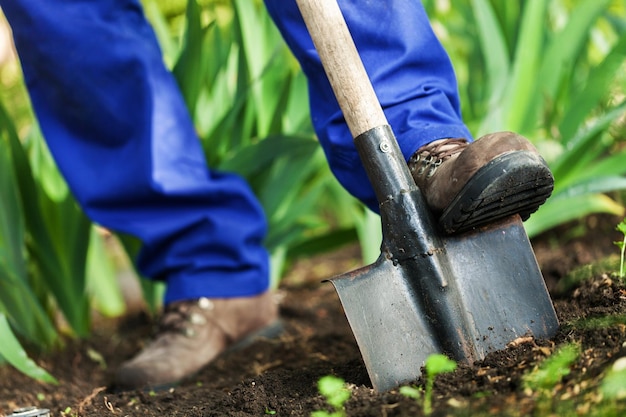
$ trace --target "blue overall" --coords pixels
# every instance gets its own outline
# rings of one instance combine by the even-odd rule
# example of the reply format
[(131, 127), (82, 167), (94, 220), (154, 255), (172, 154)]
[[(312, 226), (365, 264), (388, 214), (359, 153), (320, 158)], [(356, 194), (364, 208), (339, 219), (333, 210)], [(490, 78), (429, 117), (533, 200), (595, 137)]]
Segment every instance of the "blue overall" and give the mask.
[[(136, 263), (142, 274), (168, 282), (165, 302), (202, 297), (228, 297), (254, 295), (265, 291), (268, 285), (268, 255), (263, 245), (267, 226), (261, 206), (245, 182), (238, 176), (208, 168), (197, 135), (174, 79), (165, 67), (155, 35), (145, 18), (138, 0), (0, 0), (3, 10), (11, 26), (33, 107), (45, 138), (59, 168), (82, 208), (94, 222), (116, 231), (134, 235), (142, 241), (142, 249)], [(422, 6), (418, 0), (387, 0), (383, 1), (343, 0), (339, 2), (380, 101), (406, 158), (422, 145), (442, 137), (471, 137), (460, 117), (456, 80), (449, 59), (432, 31)], [(266, 0), (268, 10), (308, 77), (312, 121), (333, 172), (350, 193), (375, 210), (377, 204), (342, 115), (294, 0)]]

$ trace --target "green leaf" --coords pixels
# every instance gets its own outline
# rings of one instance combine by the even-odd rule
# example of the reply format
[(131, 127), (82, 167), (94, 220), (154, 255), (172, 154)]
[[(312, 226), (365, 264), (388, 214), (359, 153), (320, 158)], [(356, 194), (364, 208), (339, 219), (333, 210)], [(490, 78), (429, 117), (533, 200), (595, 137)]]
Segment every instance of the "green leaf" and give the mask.
[(30, 165), (32, 169), (34, 177), (44, 193), (52, 200), (56, 202), (61, 202), (67, 198), (69, 190), (65, 181), (57, 170), (56, 165), (51, 155), (38, 127), (35, 125), (30, 131), (25, 143), (28, 150)]
[(421, 399), (422, 395), (422, 391), (419, 389), (415, 387), (411, 386), (402, 386), (399, 388), (399, 392), (403, 395), (409, 398), (411, 398), (417, 400)]
[(457, 363), (453, 360), (449, 359), (446, 355), (440, 354), (432, 354), (427, 357), (425, 364), (425, 368), (428, 376), (432, 378), (437, 375), (444, 373), (453, 372), (457, 367)]
[(555, 184), (555, 189), (558, 185), (562, 185), (568, 181), (572, 181), (571, 177), (575, 177), (573, 167), (578, 167), (580, 162), (591, 149), (598, 145), (598, 136), (603, 132), (619, 117), (621, 117), (626, 109), (626, 101), (625, 101), (600, 117), (587, 127), (578, 131), (575, 137), (570, 140), (563, 154), (554, 161), (551, 167), (555, 180), (559, 180), (559, 184)]
[(543, 205), (524, 223), (525, 229), (529, 237), (533, 237), (550, 229), (573, 220), (581, 218), (592, 213), (607, 213), (615, 215), (624, 215), (624, 207), (606, 195), (602, 194), (585, 194), (564, 198), (551, 198)]
[[(309, 103), (309, 98), (307, 80), (303, 72), (298, 69), (292, 78), (290, 83), (286, 107), (282, 116), (282, 121), (284, 128), (284, 133), (288, 135), (305, 134), (308, 136), (313, 136), (313, 129), (309, 112), (309, 107), (302, 103)], [(295, 59), (290, 59), (296, 63)]]
[[(251, 4), (249, 0), (235, 0), (234, 5), (242, 48), (242, 56), (252, 83), (252, 98), (254, 102), (254, 110), (256, 114), (257, 132), (259, 136), (265, 136), (271, 133), (271, 128), (282, 94), (275, 93), (282, 90), (281, 86), (288, 68), (278, 65), (281, 61), (272, 59), (279, 50), (285, 46), (275, 26), (265, 11), (261, 12), (255, 9), (263, 6), (259, 4)], [(267, 70), (271, 67), (272, 71)]]
[(612, 367), (602, 381), (600, 389), (602, 393), (609, 398), (614, 399), (622, 399), (626, 398), (626, 357), (621, 357), (615, 361)]
[(502, 124), (502, 100), (508, 84), (510, 71), (509, 58), (509, 52), (506, 43), (506, 35), (500, 26), (492, 4), (486, 0), (472, 0), (472, 7), (475, 17), (481, 49), (485, 60), (487, 84), (486, 94), (489, 98), (487, 114), (481, 123), (480, 134), (499, 129)]
[(93, 298), (93, 307), (102, 314), (109, 317), (114, 317), (121, 316), (126, 310), (125, 302), (118, 281), (117, 273), (110, 257), (110, 250), (105, 246), (103, 237), (94, 226), (91, 229), (88, 253), (87, 258), (87, 278), (86, 289), (91, 298)]
[(351, 394), (350, 390), (346, 388), (345, 382), (343, 379), (330, 375), (321, 378), (318, 382), (318, 388), (320, 393), (325, 397), (327, 402), (336, 409), (341, 409), (347, 400), (350, 398)]
[(26, 267), (24, 261), (24, 234), (25, 236), (24, 224), (17, 186), (11, 161), (8, 150), (8, 143), (4, 137), (6, 133), (3, 126), (9, 126), (10, 121), (0, 104), (0, 202), (1, 206), (0, 215), (0, 255), (4, 262), (5, 266), (12, 269), (17, 276), (26, 276)]
[(626, 219), (625, 219), (616, 226), (616, 230), (619, 231), (626, 237)]
[[(299, 240), (296, 244), (290, 245), (288, 253), (288, 258), (309, 257), (336, 250), (343, 246), (357, 241), (357, 234), (355, 228), (333, 230), (318, 236), (309, 237), (303, 240)], [(378, 247), (381, 246), (379, 241)], [(380, 253), (380, 248), (377, 252)]]
[(277, 135), (268, 137), (255, 143), (242, 147), (227, 157), (217, 168), (223, 171), (235, 172), (249, 179), (270, 168), (275, 160), (282, 157), (310, 155), (314, 153), (319, 147), (319, 143), (310, 137), (298, 136)]
[[(565, 26), (560, 32), (553, 36), (542, 57), (541, 67), (538, 74), (536, 88), (529, 86), (533, 92), (533, 99), (529, 105), (528, 117), (521, 131), (531, 132), (536, 128), (543, 101), (554, 102), (559, 87), (565, 77), (569, 78), (571, 70), (578, 56), (584, 53), (585, 41), (589, 38), (592, 26), (599, 16), (605, 11), (608, 4), (611, 0), (585, 0), (579, 2), (572, 10)], [(575, 132), (577, 126), (572, 126), (572, 133)]]
[[(2, 206), (0, 212), (0, 311), (4, 311), (12, 321), (14, 328), (25, 337), (41, 346), (50, 347), (56, 342), (57, 336), (54, 326), (45, 311), (32, 288), (27, 274), (25, 241), (26, 237), (25, 223), (23, 206), (20, 200), (21, 190), (17, 187), (24, 178), (19, 177), (20, 172), (15, 166), (13, 158), (15, 154), (13, 147), (17, 146), (21, 148), (13, 123), (5, 109), (0, 102), (0, 202)], [(22, 162), (26, 161), (25, 157)]]
[(9, 363), (21, 372), (32, 378), (48, 383), (57, 384), (57, 380), (42, 368), (38, 366), (29, 358), (12, 331), (5, 315), (0, 312), (0, 339), (3, 341), (0, 344), (0, 356), (4, 357)]
[(626, 190), (626, 177), (618, 176), (603, 176), (598, 175), (594, 176), (581, 178), (578, 182), (568, 185), (566, 189), (561, 189), (552, 196), (552, 199), (556, 200), (562, 198), (568, 198), (578, 196), (591, 194), (606, 193), (613, 191)]
[(570, 367), (578, 358), (580, 354), (580, 347), (575, 344), (569, 344), (560, 348), (547, 358), (535, 369), (523, 377), (524, 385), (528, 388), (535, 390), (552, 390), (562, 378), (570, 373)]
[(539, 64), (543, 55), (543, 42), (546, 27), (545, 19), (548, 3), (544, 0), (529, 0), (524, 3), (520, 33), (515, 49), (515, 53), (509, 85), (506, 93), (504, 129), (523, 133), (523, 122), (531, 107), (534, 89), (539, 69)]
[(623, 64), (626, 60), (626, 34), (625, 32), (600, 64), (592, 69), (588, 77), (586, 77), (586, 84), (584, 88), (578, 89), (578, 94), (574, 96), (568, 104), (568, 108), (561, 121), (558, 127), (564, 143), (568, 143), (574, 136), (576, 132), (584, 123), (592, 112), (602, 100), (608, 97), (612, 94), (612, 88), (615, 78), (619, 71), (623, 68)]
[(42, 276), (55, 298), (66, 319), (76, 333), (82, 337), (88, 336), (91, 328), (91, 321), (89, 297), (86, 291), (86, 266), (91, 224), (70, 194), (63, 202), (55, 202), (42, 193), (41, 198), (40, 210), (45, 223), (45, 232), (48, 236), (46, 245), (41, 245), (40, 242), (32, 242), (31, 251), (41, 270)]
[(145, 14), (150, 22), (154, 30), (163, 54), (164, 60), (168, 68), (172, 68), (179, 53), (179, 48), (171, 35), (171, 32), (167, 20), (161, 11), (156, 0), (143, 0)]
[(581, 180), (589, 178), (611, 176), (621, 176), (626, 174), (626, 155), (622, 152), (617, 152), (615, 154), (604, 156), (599, 160), (595, 160), (593, 164), (589, 164), (584, 171), (577, 175), (578, 179)]
[(200, 8), (195, 0), (188, 0), (186, 14), (186, 28), (183, 39), (183, 44), (179, 58), (173, 69), (173, 73), (183, 94), (188, 109), (191, 114), (194, 114), (198, 97), (200, 93), (206, 69), (206, 62), (202, 53), (205, 30), (201, 24), (201, 19)]
[(357, 216), (356, 228), (359, 238), (363, 263), (368, 264), (374, 263), (378, 259), (381, 254), (381, 244), (383, 239), (382, 226), (382, 222), (380, 216), (370, 210), (363, 207), (362, 214)]

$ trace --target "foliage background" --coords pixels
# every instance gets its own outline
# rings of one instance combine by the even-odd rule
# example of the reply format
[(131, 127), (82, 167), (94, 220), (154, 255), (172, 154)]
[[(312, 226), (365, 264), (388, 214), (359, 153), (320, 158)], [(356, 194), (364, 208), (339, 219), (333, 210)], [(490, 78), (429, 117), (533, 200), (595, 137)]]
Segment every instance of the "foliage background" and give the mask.
[[(489, 131), (514, 130), (526, 135), (546, 157), (555, 175), (555, 195), (525, 224), (530, 237), (593, 212), (624, 215), (623, 191), (626, 187), (626, 5), (620, 0), (527, 0), (514, 2), (497, 0), (424, 0), (434, 28), (449, 53), (457, 72), (465, 120), (477, 137)], [(240, 0), (225, 1), (143, 0), (144, 8), (158, 35), (166, 63), (176, 76), (212, 167), (238, 172), (248, 179), (266, 210), (271, 230), (266, 242), (272, 257), (273, 282), (276, 286), (285, 267), (295, 258), (334, 249), (349, 242), (360, 241), (365, 262), (372, 262), (379, 253), (380, 221), (345, 193), (329, 172), (310, 125), (305, 78), (266, 13), (260, 1)], [(0, 339), (16, 341), (0, 345), (0, 355), (36, 378), (49, 378), (25, 358), (20, 344), (48, 349), (61, 345), (60, 333), (87, 338), (91, 328), (90, 312), (93, 308), (112, 316), (124, 314), (125, 306), (116, 277), (138, 250), (138, 243), (130, 236), (112, 236), (89, 223), (75, 203), (46, 148), (36, 124), (21, 77), (18, 60), (0, 49), (0, 104)], [(145, 300), (154, 312), (158, 310), (161, 288), (142, 279)], [(111, 243), (119, 240), (127, 255), (111, 251)]]

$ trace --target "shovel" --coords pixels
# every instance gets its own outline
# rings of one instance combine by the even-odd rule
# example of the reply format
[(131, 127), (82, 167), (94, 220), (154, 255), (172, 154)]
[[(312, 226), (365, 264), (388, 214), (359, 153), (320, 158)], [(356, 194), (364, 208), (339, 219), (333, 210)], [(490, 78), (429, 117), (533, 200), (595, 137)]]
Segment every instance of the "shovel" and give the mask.
[(381, 392), (418, 379), (426, 358), (433, 353), (444, 353), (456, 361), (471, 363), (523, 336), (546, 338), (555, 335), (559, 324), (549, 295), (520, 217), (515, 215), (484, 227), (457, 235), (445, 235), (438, 227), (411, 175), (369, 80), (336, 0), (296, 0), (351, 132), (357, 149), (379, 203), (383, 235), (381, 254), (375, 263), (330, 279), (337, 292), (357, 342), (374, 389)]

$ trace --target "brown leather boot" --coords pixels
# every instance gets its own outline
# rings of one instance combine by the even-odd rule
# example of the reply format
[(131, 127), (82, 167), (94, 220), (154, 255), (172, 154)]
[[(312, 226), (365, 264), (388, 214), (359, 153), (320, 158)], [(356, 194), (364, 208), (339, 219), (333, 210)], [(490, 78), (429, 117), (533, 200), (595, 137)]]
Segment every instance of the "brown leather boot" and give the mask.
[(554, 179), (546, 163), (531, 143), (521, 136), (511, 132), (500, 132), (487, 135), (469, 144), (465, 139), (443, 139), (435, 141), (418, 149), (409, 160), (409, 168), (416, 183), (422, 192), (430, 208), (439, 218), (439, 223), (447, 233), (461, 232), (490, 223), (518, 213), (524, 221), (551, 195)]
[(257, 335), (266, 336), (263, 332), (277, 331), (277, 304), (270, 293), (267, 292), (258, 296), (222, 299), (201, 298), (197, 300), (174, 302), (167, 306), (160, 321), (159, 330), (155, 339), (135, 357), (121, 366), (117, 372), (115, 380), (116, 387), (123, 389), (152, 388), (159, 389), (169, 387), (194, 374), (230, 347), (239, 342), (247, 341)]

